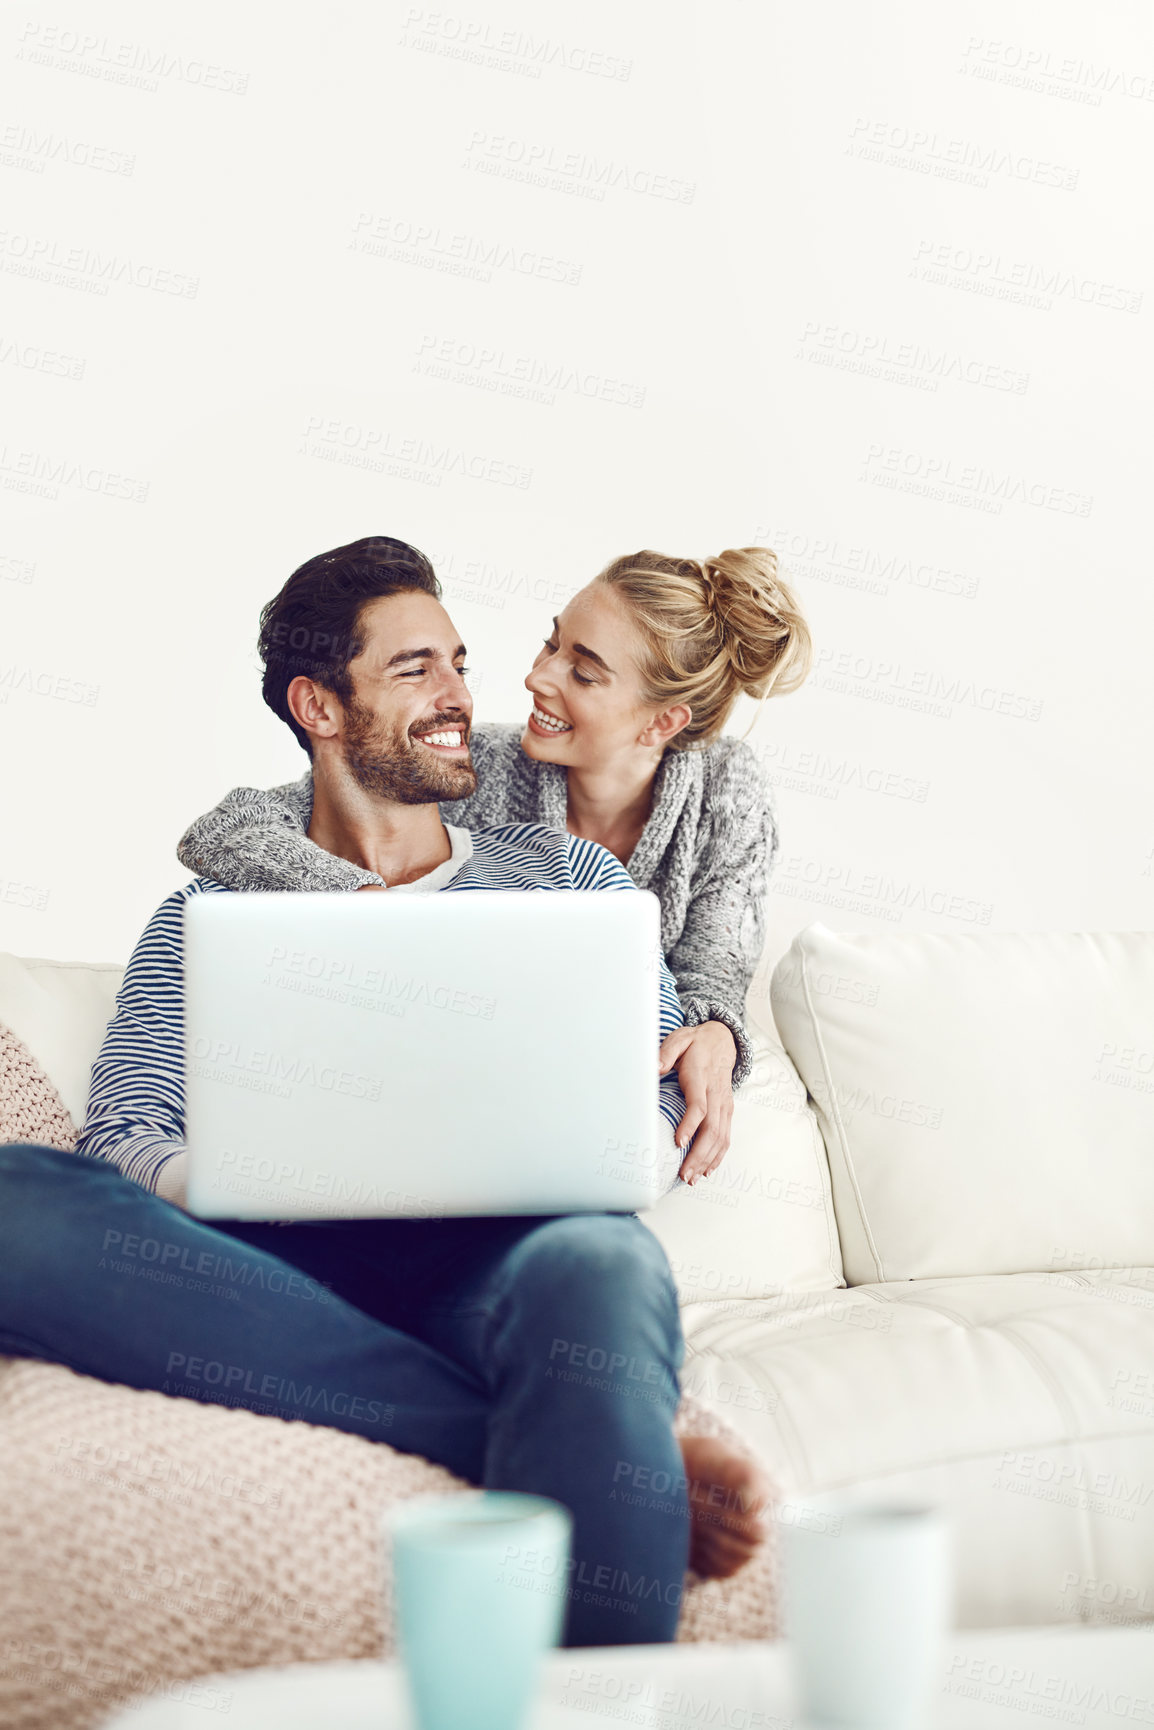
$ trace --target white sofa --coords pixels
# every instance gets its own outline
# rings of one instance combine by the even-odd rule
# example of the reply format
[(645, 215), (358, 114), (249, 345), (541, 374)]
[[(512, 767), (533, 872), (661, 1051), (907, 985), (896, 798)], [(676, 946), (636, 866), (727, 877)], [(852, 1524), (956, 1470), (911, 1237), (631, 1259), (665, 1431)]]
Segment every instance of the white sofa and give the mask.
[[(836, 933), (817, 923), (800, 934), (772, 973), (771, 1011), (762, 1011), (756, 1069), (737, 1097), (732, 1148), (712, 1179), (674, 1193), (644, 1217), (665, 1246), (679, 1285), (687, 1344), (684, 1387), (713, 1401), (766, 1455), (788, 1495), (932, 1500), (955, 1516), (959, 1626), (1154, 1619), (1154, 934)], [(50, 1076), (77, 1123), (122, 969), (0, 956), (0, 1014)]]

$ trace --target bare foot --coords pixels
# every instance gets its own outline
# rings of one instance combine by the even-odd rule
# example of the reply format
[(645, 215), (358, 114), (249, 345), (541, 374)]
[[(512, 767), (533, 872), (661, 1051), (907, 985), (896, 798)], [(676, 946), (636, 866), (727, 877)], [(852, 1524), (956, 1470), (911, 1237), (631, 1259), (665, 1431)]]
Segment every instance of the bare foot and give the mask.
[(768, 1507), (774, 1490), (770, 1479), (758, 1464), (719, 1439), (708, 1437), (681, 1437), (680, 1442), (687, 1477), (691, 1519), (690, 1567), (700, 1578), (728, 1578), (748, 1562), (769, 1531)]

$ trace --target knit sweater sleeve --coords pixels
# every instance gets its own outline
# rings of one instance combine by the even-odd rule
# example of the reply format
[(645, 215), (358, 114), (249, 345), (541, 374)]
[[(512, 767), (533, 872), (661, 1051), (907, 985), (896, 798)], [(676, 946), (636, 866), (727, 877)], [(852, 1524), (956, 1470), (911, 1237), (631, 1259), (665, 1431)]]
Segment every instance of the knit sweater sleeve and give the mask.
[[(384, 880), (376, 873), (326, 851), (306, 835), (312, 812), (313, 786), (311, 769), (299, 781), (267, 789), (236, 787), (217, 806), (194, 821), (177, 844), (177, 857), (188, 870), (238, 891), (355, 891), (368, 884), (384, 886)], [(440, 808), (443, 819), (464, 828), (481, 827), (504, 819), (488, 813), (498, 803), (502, 776), (491, 774), (495, 752), (486, 728), (479, 726), (471, 737), (471, 751), (478, 776), (478, 791), (467, 799), (444, 802)]]
[(176, 855), (189, 870), (240, 892), (354, 890), (367, 883), (384, 884), (378, 875), (324, 850), (306, 836), (312, 809), (312, 776), (309, 771), (297, 782), (268, 789), (235, 787), (215, 808), (197, 819), (181, 837)]
[(753, 1052), (744, 1019), (747, 992), (765, 943), (765, 896), (780, 842), (771, 783), (749, 744), (739, 740), (724, 740), (725, 751), (715, 753), (703, 802), (712, 822), (712, 841), (703, 851), (682, 931), (666, 957), (677, 983), (686, 1026), (717, 1019), (730, 1028), (738, 1047), (731, 1086), (739, 1087), (753, 1068)]

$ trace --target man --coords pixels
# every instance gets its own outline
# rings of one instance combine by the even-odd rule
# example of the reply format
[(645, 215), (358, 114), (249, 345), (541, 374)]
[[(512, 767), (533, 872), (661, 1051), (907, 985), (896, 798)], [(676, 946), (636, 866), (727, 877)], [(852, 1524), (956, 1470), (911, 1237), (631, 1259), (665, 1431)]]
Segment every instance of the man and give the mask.
[[(202, 1224), (183, 1211), (182, 904), (193, 894), (230, 892), (200, 877), (163, 901), (132, 955), (93, 1075), (84, 1130), (75, 1155), (19, 1145), (0, 1149), (0, 1350), (48, 1359), (105, 1379), (340, 1427), (427, 1457), (478, 1484), (554, 1496), (574, 1513), (574, 1540), (563, 1639), (568, 1646), (672, 1640), (686, 1563), (705, 1575), (735, 1572), (763, 1535), (764, 1476), (742, 1458), (703, 1438), (678, 1443), (671, 1430), (684, 1351), (673, 1279), (658, 1239), (632, 1214)], [(530, 824), (470, 832), (442, 824), (436, 801), (462, 797), (476, 785), (468, 741), (472, 710), (460, 644), (427, 559), (403, 543), (376, 537), (307, 561), (260, 615), (265, 698), (311, 753), (315, 793), (309, 836), (329, 851), (379, 875), (392, 893), (491, 888), (632, 890), (629, 874), (597, 844)], [(672, 1139), (685, 1105), (674, 1075), (661, 1080), (660, 1114), (671, 1184), (681, 1156)], [(123, 1269), (147, 1242), (159, 1271), (179, 1267), (194, 1277), (134, 1284)], [(661, 1037), (682, 1023), (674, 982), (661, 960)], [(556, 956), (556, 1007), (564, 1008), (566, 975), (579, 958)], [(660, 1497), (631, 1488), (653, 1481), (673, 1486)]]

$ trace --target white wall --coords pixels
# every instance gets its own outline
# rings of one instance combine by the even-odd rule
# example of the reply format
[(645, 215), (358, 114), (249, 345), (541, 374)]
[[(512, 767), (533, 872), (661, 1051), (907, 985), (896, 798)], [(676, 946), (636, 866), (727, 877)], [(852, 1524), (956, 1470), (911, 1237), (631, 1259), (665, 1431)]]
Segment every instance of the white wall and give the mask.
[(643, 545), (694, 556), (759, 540), (781, 551), (813, 624), (820, 664), (803, 692), (766, 706), (751, 736), (779, 774), (782, 853), (771, 895), (766, 967), (811, 919), (840, 928), (1121, 928), (1150, 925), (1154, 906), (1149, 525), (1151, 260), (1149, 212), (1154, 62), (1149, 9), (1136, 3), (794, 6), (655, 4), (339, 5), (332, 12), (208, 3), (181, 14), (140, 4), (23, 1), (4, 25), (2, 419), (0, 948), (49, 957), (124, 959), (158, 900), (188, 877), (173, 853), (180, 831), (230, 787), (295, 778), (306, 758), (261, 701), (254, 645), (258, 608), (308, 554), (367, 533), (396, 533), (433, 553), (475, 667), (478, 719), (523, 715), (523, 678), (552, 612), (610, 556)]

